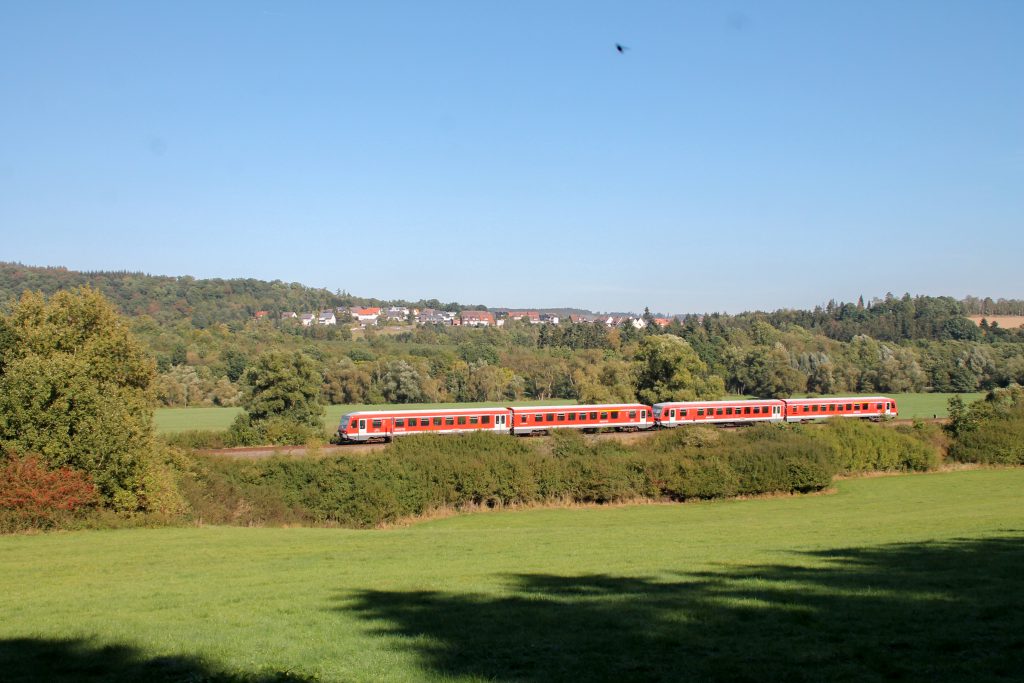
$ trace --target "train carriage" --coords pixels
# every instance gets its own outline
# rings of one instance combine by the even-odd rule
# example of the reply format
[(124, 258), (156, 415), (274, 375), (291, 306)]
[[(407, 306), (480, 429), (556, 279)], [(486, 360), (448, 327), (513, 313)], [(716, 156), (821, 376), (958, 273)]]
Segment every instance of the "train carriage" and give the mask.
[(773, 399), (753, 400), (740, 399), (723, 401), (665, 402), (654, 404), (652, 408), (655, 421), (660, 427), (670, 428), (682, 425), (699, 424), (743, 424), (759, 422), (783, 422), (785, 405), (782, 401)]
[(489, 408), (385, 410), (353, 412), (342, 416), (337, 433), (342, 442), (390, 441), (395, 437), (413, 434), (453, 434), (484, 431), (508, 434), (511, 424), (512, 411), (506, 407)]
[(836, 417), (846, 417), (878, 420), (898, 416), (898, 409), (896, 403), (892, 398), (877, 396), (873, 397), (847, 397), (786, 399), (786, 422), (806, 422)]
[(648, 429), (654, 426), (650, 407), (642, 404), (599, 404), (590, 405), (533, 406), (512, 408), (513, 416), (512, 428), (513, 434), (522, 435), (549, 433), (552, 429), (578, 429), (594, 431), (604, 428), (612, 428), (622, 431), (631, 431)]

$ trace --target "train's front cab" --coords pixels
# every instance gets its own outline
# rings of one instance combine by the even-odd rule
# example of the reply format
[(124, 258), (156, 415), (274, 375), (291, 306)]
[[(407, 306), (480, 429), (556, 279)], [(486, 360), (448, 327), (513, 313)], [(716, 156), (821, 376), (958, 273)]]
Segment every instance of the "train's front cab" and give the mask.
[(338, 431), (338, 435), (341, 442), (356, 442), (365, 441), (369, 438), (367, 434), (367, 421), (365, 416), (361, 416), (357, 413), (341, 415)]

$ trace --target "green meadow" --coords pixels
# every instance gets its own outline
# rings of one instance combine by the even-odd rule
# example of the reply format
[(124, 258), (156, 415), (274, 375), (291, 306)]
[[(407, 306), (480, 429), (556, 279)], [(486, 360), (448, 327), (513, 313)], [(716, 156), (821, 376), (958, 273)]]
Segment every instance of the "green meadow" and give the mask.
[[(157, 433), (172, 433), (193, 430), (226, 430), (240, 412), (241, 408), (205, 407), (190, 408), (162, 408), (155, 411), (154, 421)], [(902, 418), (917, 418), (946, 417), (948, 413), (947, 402), (954, 394), (934, 393), (891, 394), (896, 401)], [(327, 407), (324, 419), (325, 430), (330, 433), (334, 432), (342, 414), (358, 410), (369, 410), (393, 407), (380, 405), (333, 405)], [(403, 404), (406, 409), (427, 408), (452, 408), (476, 406), (485, 407), (499, 405), (494, 403), (476, 403), (468, 404), (446, 403)], [(543, 401), (523, 401), (505, 405), (554, 405), (569, 404), (574, 402), (563, 398)], [(960, 394), (967, 403), (980, 399), (985, 393)]]
[(90, 531), (0, 538), (0, 675), (5, 681), (264, 680), (388, 681), (771, 680), (1018, 680), (1024, 668), (1024, 469), (979, 470), (843, 480), (832, 494), (699, 503), (505, 511), (457, 516), (399, 528), (365, 531), (316, 528), (181, 528)]

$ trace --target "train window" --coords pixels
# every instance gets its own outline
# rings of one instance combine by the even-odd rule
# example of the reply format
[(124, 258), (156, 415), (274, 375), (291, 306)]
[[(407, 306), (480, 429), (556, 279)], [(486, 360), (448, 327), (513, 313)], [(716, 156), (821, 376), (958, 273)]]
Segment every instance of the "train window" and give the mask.
[(479, 417), (477, 416), (470, 416), (469, 420), (471, 425), (475, 425), (479, 423)]
[(673, 409), (668, 411), (668, 416), (671, 418), (675, 418), (675, 409)]
[(446, 426), (450, 426), (454, 425), (454, 417), (448, 416), (450, 417), (445, 417), (444, 421)]
[(882, 408), (882, 404), (880, 403), (878, 404), (877, 405), (877, 409), (881, 410)]
[(600, 419), (602, 420), (606, 420), (608, 417), (608, 413), (606, 412), (601, 412)]
[(743, 409), (743, 414), (747, 415), (751, 414), (751, 407), (747, 406), (746, 405)]
[(360, 419), (359, 422), (359, 429), (361, 430), (365, 430), (366, 426), (366, 420), (364, 419)]
[(441, 426), (442, 424), (442, 418), (440, 417), (434, 417), (433, 420), (433, 425), (436, 426)]
[(395, 426), (398, 427), (404, 427), (405, 423), (404, 419), (396, 419), (395, 422)]
[[(759, 406), (755, 406), (753, 409), (753, 413), (756, 414), (760, 414), (761, 410)], [(747, 409), (748, 411), (750, 410), (748, 409)]]
[(590, 412), (589, 417), (590, 420), (597, 420), (597, 416), (598, 416), (597, 412)]
[(520, 425), (528, 422), (528, 416), (526, 415), (520, 415), (519, 417), (520, 421)]
[(728, 407), (725, 409), (725, 413), (728, 415), (732, 415), (733, 413), (733, 409), (732, 407)]
[(704, 416), (705, 412), (705, 409), (703, 408), (698, 408), (697, 411), (697, 416)]
[(490, 417), (489, 415), (485, 415), (481, 417), (481, 423), (484, 424), (490, 424)]
[(547, 422), (553, 422), (555, 417), (555, 414), (551, 413), (547, 413), (549, 414), (546, 414), (545, 418)]
[(846, 404), (846, 410), (849, 411), (852, 409), (852, 404)]
[(542, 414), (535, 414), (535, 421), (537, 422), (541, 422), (543, 421), (543, 417)]
[(372, 420), (372, 427), (376, 429), (381, 427), (382, 423), (383, 422), (379, 419), (376, 419)]
[(821, 410), (821, 412), (827, 412), (827, 406), (823, 404), (820, 408)]
[(817, 405), (813, 405), (812, 408), (812, 412), (816, 412), (818, 411), (818, 407)]
[(587, 415), (585, 412), (579, 414), (579, 419), (582, 421), (587, 419)]
[(645, 411), (641, 411), (641, 419), (646, 419), (646, 411), (644, 410)]
[(566, 421), (566, 417), (564, 413), (560, 413), (558, 414), (557, 415), (557, 421), (562, 422)]
[(568, 416), (569, 421), (576, 421), (577, 415), (576, 413), (569, 413)]
[(465, 416), (458, 416), (457, 420), (459, 425), (465, 425), (467, 421), (467, 417)]
[(619, 413), (618, 411), (612, 411), (610, 414), (611, 419), (618, 419)]
[(635, 419), (636, 417), (636, 411), (629, 411), (629, 416), (631, 419)]

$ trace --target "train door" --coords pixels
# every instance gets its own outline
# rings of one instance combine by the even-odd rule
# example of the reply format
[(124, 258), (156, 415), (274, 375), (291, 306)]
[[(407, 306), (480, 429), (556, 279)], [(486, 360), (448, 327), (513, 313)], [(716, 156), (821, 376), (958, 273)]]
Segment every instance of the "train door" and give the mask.
[(781, 405), (773, 405), (772, 410), (772, 420), (781, 419)]
[(508, 429), (506, 421), (506, 414), (500, 414), (495, 416), (494, 429), (496, 431), (505, 431)]
[(361, 436), (366, 436), (367, 432), (366, 429), (367, 423), (367, 419), (360, 419), (358, 426), (358, 434)]

